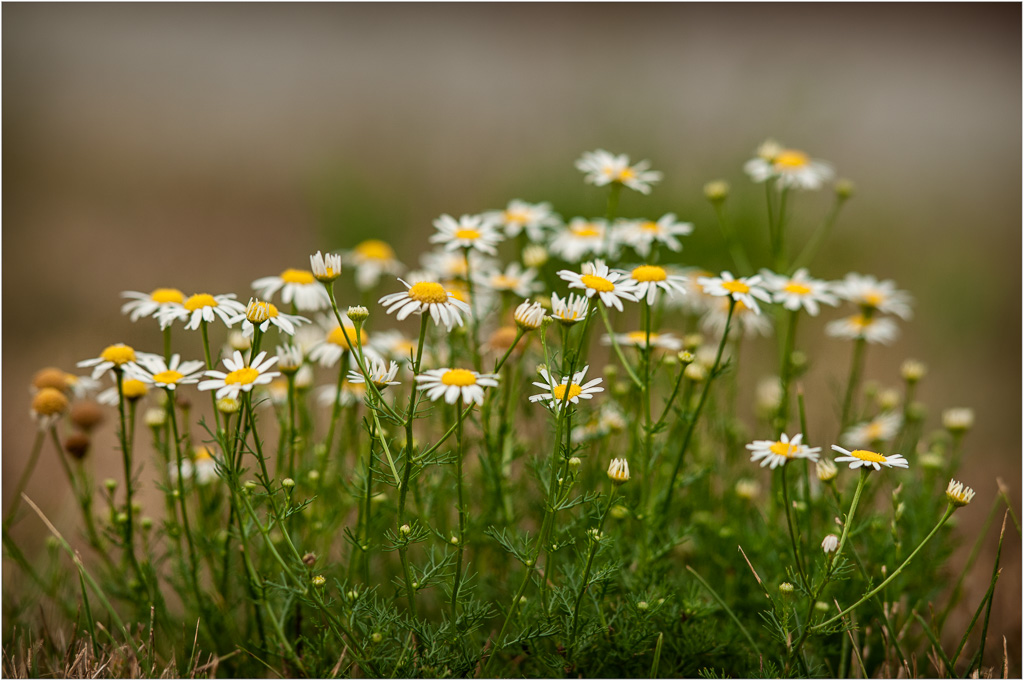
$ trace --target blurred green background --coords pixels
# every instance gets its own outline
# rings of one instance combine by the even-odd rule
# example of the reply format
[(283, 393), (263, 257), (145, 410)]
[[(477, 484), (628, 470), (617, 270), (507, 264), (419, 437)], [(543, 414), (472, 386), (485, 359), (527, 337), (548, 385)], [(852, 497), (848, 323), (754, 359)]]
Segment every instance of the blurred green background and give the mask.
[[(831, 280), (853, 270), (894, 279), (916, 297), (915, 317), (894, 346), (869, 352), (868, 376), (895, 386), (901, 361), (916, 357), (932, 369), (921, 388), (934, 426), (942, 408), (971, 405), (978, 414), (961, 477), (978, 491), (980, 500), (957, 516), (965, 528), (979, 528), (1001, 476), (1019, 508), (1021, 472), (1021, 8), (1019, 4), (727, 4), (497, 4), (481, 5), (3, 4), (3, 488), (10, 492), (32, 441), (27, 382), (40, 366), (70, 368), (116, 341), (157, 349), (156, 326), (132, 326), (119, 312), (119, 292), (168, 286), (248, 297), (252, 279), (306, 263), (311, 251), (352, 246), (370, 234), (391, 239), (406, 264), (415, 264), (435, 217), (503, 207), (510, 198), (552, 201), (563, 216), (601, 214), (604, 194), (584, 184), (572, 163), (584, 151), (601, 147), (651, 161), (666, 177), (649, 198), (628, 194), (620, 206), (624, 215), (657, 217), (669, 210), (696, 224), (683, 261), (719, 269), (727, 264), (702, 183), (720, 177), (734, 186), (729, 208), (747, 233), (763, 238), (763, 190), (745, 180), (741, 165), (768, 136), (829, 161), (858, 188), (811, 272)], [(1020, 641), (1020, 543), (1015, 533), (1004, 553), (993, 629)], [(56, 513), (64, 483), (49, 449), (28, 491)], [(828, 206), (828, 193), (798, 196), (794, 240), (809, 232)], [(849, 346), (825, 340), (818, 365), (835, 360), (837, 377), (845, 373)], [(117, 474), (119, 461), (96, 460), (98, 478)], [(986, 583), (967, 592), (967, 603), (978, 603)], [(994, 545), (978, 565), (988, 571)]]

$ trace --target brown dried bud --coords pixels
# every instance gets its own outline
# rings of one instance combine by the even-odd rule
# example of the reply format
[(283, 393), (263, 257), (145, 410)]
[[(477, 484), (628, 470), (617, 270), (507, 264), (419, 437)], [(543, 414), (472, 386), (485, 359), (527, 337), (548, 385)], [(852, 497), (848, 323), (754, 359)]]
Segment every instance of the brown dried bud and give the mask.
[(104, 421), (105, 415), (103, 408), (97, 402), (90, 400), (83, 400), (73, 404), (70, 411), (70, 418), (73, 424), (83, 431), (87, 433), (91, 432), (94, 428)]
[(307, 553), (303, 556), (302, 561), (307, 567), (311, 567), (315, 564), (316, 560), (315, 554), (311, 553)]
[(37, 390), (48, 387), (56, 389), (65, 393), (68, 389), (67, 373), (57, 368), (52, 367), (48, 367), (38, 371), (33, 377), (32, 382), (32, 386)]
[(77, 460), (81, 460), (85, 458), (91, 445), (91, 439), (86, 433), (80, 432), (74, 432), (65, 438), (63, 445), (68, 454)]

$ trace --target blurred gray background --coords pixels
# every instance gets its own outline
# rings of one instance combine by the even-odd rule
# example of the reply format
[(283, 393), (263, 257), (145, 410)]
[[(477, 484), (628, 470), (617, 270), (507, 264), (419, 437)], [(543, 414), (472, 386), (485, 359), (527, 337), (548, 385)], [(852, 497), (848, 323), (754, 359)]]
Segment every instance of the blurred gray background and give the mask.
[[(682, 259), (714, 268), (726, 266), (716, 225), (700, 191), (704, 182), (722, 177), (734, 186), (731, 208), (752, 233), (763, 228), (763, 190), (744, 179), (741, 165), (768, 136), (829, 161), (858, 187), (812, 272), (825, 279), (859, 271), (894, 279), (917, 298), (915, 318), (896, 345), (870, 353), (868, 375), (895, 386), (901, 360), (913, 355), (932, 369), (922, 388), (933, 426), (946, 406), (972, 406), (978, 415), (962, 474), (982, 500), (957, 516), (966, 527), (979, 527), (1001, 475), (1019, 505), (1021, 472), (1021, 7), (1012, 4), (720, 4), (410, 5), (3, 4), (3, 482), (10, 492), (32, 441), (27, 381), (42, 366), (69, 368), (115, 341), (158, 349), (156, 326), (133, 326), (119, 314), (119, 292), (167, 286), (248, 295), (252, 279), (303, 264), (314, 250), (347, 247), (373, 233), (393, 239), (404, 262), (414, 263), (436, 216), (502, 207), (509, 199), (552, 200), (563, 215), (602, 213), (603, 194), (583, 184), (572, 163), (583, 151), (601, 147), (651, 161), (666, 177), (650, 197), (625, 196), (622, 213), (655, 217), (671, 209), (697, 226)], [(1004, 550), (998, 630), (1020, 640), (1020, 542)], [(828, 206), (828, 194), (799, 196), (794, 236), (808, 233)], [(47, 450), (29, 494), (64, 488), (51, 452)], [(850, 348), (824, 340), (825, 349), (844, 373)], [(118, 462), (108, 454), (94, 462), (99, 478), (118, 473)], [(985, 584), (967, 593), (977, 603)]]

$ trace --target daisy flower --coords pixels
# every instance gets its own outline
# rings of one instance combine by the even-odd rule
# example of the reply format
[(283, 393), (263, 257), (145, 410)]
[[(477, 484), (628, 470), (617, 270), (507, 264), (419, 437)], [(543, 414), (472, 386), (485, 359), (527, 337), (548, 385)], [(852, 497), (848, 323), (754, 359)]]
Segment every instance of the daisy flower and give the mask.
[(776, 178), (778, 189), (789, 188), (817, 190), (834, 177), (834, 172), (830, 165), (822, 161), (813, 160), (802, 151), (784, 148), (770, 140), (759, 147), (757, 157), (744, 164), (744, 169), (754, 182), (760, 183)]
[(636, 287), (635, 293), (640, 300), (646, 297), (647, 305), (653, 305), (659, 289), (663, 290), (670, 298), (679, 295), (685, 295), (687, 291), (687, 277), (679, 275), (671, 275), (662, 267), (655, 265), (641, 265), (632, 269), (629, 273), (623, 272)]
[(158, 288), (149, 293), (130, 291), (125, 291), (120, 294), (124, 298), (131, 298), (132, 300), (124, 304), (121, 309), (122, 314), (130, 314), (130, 320), (134, 322), (143, 317), (158, 317), (167, 308), (180, 308), (184, 302), (185, 297), (182, 291), (172, 288)]
[(172, 355), (168, 364), (161, 355), (145, 354), (136, 361), (128, 371), (131, 377), (157, 387), (173, 390), (179, 385), (194, 384), (198, 382), (205, 367), (204, 361), (195, 360), (182, 362), (179, 354)]
[(766, 286), (772, 293), (773, 302), (782, 304), (785, 309), (792, 311), (799, 310), (802, 306), (811, 316), (817, 316), (819, 312), (819, 304), (838, 305), (839, 301), (837, 297), (831, 293), (830, 286), (827, 282), (809, 277), (807, 268), (801, 268), (795, 272), (792, 277), (783, 276), (764, 269), (760, 273)]
[(890, 318), (869, 318), (861, 314), (856, 314), (849, 317), (829, 322), (826, 326), (826, 334), (833, 337), (854, 340), (863, 339), (872, 344), (887, 344), (892, 342), (899, 336), (899, 330), (895, 323)]
[(579, 288), (584, 289), (585, 295), (591, 299), (596, 293), (605, 306), (613, 306), (621, 312), (623, 309), (621, 300), (637, 302), (636, 283), (626, 277), (624, 273), (616, 271), (610, 271), (603, 260), (598, 259), (591, 263), (584, 263), (582, 267), (582, 273), (576, 273), (569, 270), (562, 270), (557, 273), (559, 277), (569, 283), (569, 288)]
[(811, 448), (801, 443), (802, 434), (797, 434), (791, 440), (784, 432), (778, 441), (767, 440), (753, 441), (745, 446), (751, 453), (751, 462), (760, 461), (761, 467), (769, 466), (773, 470), (778, 467), (785, 464), (790, 460), (799, 458), (817, 461), (819, 457), (820, 447)]
[(303, 353), (301, 349), (295, 345), (289, 344), (276, 346), (276, 355), (278, 359), (277, 365), (281, 372), (287, 375), (293, 375), (301, 369), (303, 365)]
[(204, 486), (216, 481), (219, 477), (217, 471), (217, 464), (208, 447), (204, 446), (199, 446), (194, 449), (194, 455), (193, 470), (195, 481), (199, 485)]
[[(650, 347), (676, 352), (682, 349), (683, 345), (682, 340), (670, 333), (660, 333), (651, 331), (650, 336)], [(643, 329), (613, 336), (616, 342), (621, 346), (629, 346), (643, 348), (647, 345), (647, 334)], [(611, 345), (612, 337), (606, 334), (602, 338), (603, 345)]]
[[(401, 383), (394, 380), (397, 374), (399, 367), (395, 361), (391, 361), (387, 365), (382, 358), (371, 358), (367, 363), (367, 372), (370, 378), (370, 382), (380, 390), (391, 385), (398, 385)], [(348, 375), (349, 382), (356, 384), (365, 382), (364, 376), (358, 371), (350, 371)]]
[(31, 417), (36, 421), (40, 430), (46, 430), (57, 421), (69, 409), (69, 401), (67, 397), (62, 391), (51, 387), (43, 387), (33, 397), (30, 412)]
[(439, 243), (444, 245), (444, 249), (451, 251), (462, 248), (475, 250), (490, 255), (496, 255), (496, 245), (504, 239), (503, 235), (499, 232), (489, 223), (485, 222), (481, 216), (462, 215), (457, 222), (452, 216), (445, 214), (433, 222), (434, 227), (439, 231), (429, 238), (430, 243)]
[(237, 315), (230, 320), (231, 324), (242, 320), (242, 331), (243, 337), (253, 336), (257, 324), (262, 334), (266, 332), (271, 324), (277, 327), (280, 331), (289, 335), (294, 335), (297, 326), (304, 323), (309, 323), (310, 319), (300, 316), (281, 313), (276, 306), (269, 302), (251, 298), (244, 312)]
[(834, 458), (835, 463), (850, 462), (850, 469), (871, 466), (877, 471), (881, 471), (881, 466), (903, 468), (909, 468), (909, 462), (900, 454), (896, 454), (888, 456), (870, 451), (857, 449), (850, 451), (836, 445), (832, 445), (831, 449), (846, 456)]
[(524, 270), (519, 263), (513, 262), (507, 266), (504, 271), (497, 269), (486, 271), (474, 276), (475, 283), (495, 291), (508, 292), (512, 293), (519, 297), (526, 298), (542, 289), (543, 285), (535, 281), (537, 274), (535, 269), (529, 268)]
[(270, 299), (280, 290), (282, 303), (288, 305), (293, 303), (298, 310), (313, 311), (330, 308), (330, 299), (326, 290), (316, 279), (312, 271), (288, 268), (277, 276), (263, 277), (252, 282), (251, 287), (256, 291), (258, 298)]
[(843, 442), (855, 447), (863, 447), (870, 446), (874, 443), (891, 440), (899, 431), (902, 425), (903, 419), (901, 414), (895, 412), (881, 413), (869, 421), (855, 425), (842, 434), (841, 438)]
[(578, 217), (572, 219), (569, 225), (559, 231), (551, 242), (549, 248), (550, 252), (568, 262), (579, 262), (586, 254), (599, 255), (605, 253), (605, 233), (608, 228), (606, 221), (599, 219), (589, 220)]
[(655, 222), (650, 220), (632, 220), (624, 221), (615, 227), (613, 232), (616, 243), (623, 243), (631, 247), (640, 255), (645, 258), (651, 253), (653, 244), (660, 243), (676, 253), (682, 249), (682, 245), (676, 237), (690, 235), (694, 229), (692, 223), (678, 222), (675, 213), (668, 213)]
[(137, 354), (133, 348), (122, 343), (118, 343), (107, 347), (102, 351), (99, 357), (81, 361), (77, 363), (78, 368), (93, 367), (92, 380), (98, 379), (107, 372), (111, 370), (119, 371), (130, 368), (137, 361)]
[(557, 293), (553, 293), (551, 297), (552, 312), (551, 317), (560, 322), (567, 325), (571, 325), (576, 323), (585, 319), (588, 313), (589, 303), (588, 299), (582, 295), (576, 295), (571, 293), (564, 299), (559, 298)]
[(630, 480), (630, 476), (628, 464), (626, 458), (614, 458), (611, 462), (607, 471), (607, 474), (614, 484), (620, 485)]
[[(145, 397), (148, 393), (148, 384), (136, 378), (125, 377), (122, 382), (121, 391), (126, 401), (133, 402)], [(120, 395), (117, 386), (113, 386), (98, 394), (96, 398), (96, 402), (109, 406), (117, 406), (120, 401)]]
[(561, 222), (557, 215), (551, 210), (551, 204), (546, 202), (535, 204), (515, 199), (510, 201), (505, 210), (491, 211), (483, 213), (483, 219), (493, 226), (502, 228), (507, 237), (514, 237), (525, 230), (527, 236), (530, 241), (537, 242), (544, 241), (544, 229), (558, 227)]
[(729, 271), (724, 271), (720, 277), (700, 277), (697, 282), (702, 286), (705, 293), (712, 296), (728, 296), (737, 302), (741, 302), (757, 314), (760, 314), (760, 309), (755, 298), (769, 303), (773, 301), (768, 291), (761, 286), (761, 277), (757, 275), (736, 279)]
[(384, 241), (376, 239), (371, 239), (360, 242), (352, 250), (342, 251), (341, 255), (343, 263), (355, 269), (355, 279), (357, 286), (360, 290), (365, 290), (375, 287), (379, 282), (381, 275), (386, 273), (395, 276), (402, 274), (405, 268), (397, 259), (392, 247)]
[(459, 300), (439, 283), (432, 281), (419, 281), (411, 285), (399, 278), (400, 282), (406, 286), (407, 291), (386, 295), (377, 302), (387, 307), (387, 314), (396, 313), (396, 318), (400, 321), (415, 313), (421, 315), (425, 312), (429, 312), (435, 324), (439, 325), (443, 323), (449, 333), (455, 325), (463, 326), (461, 313), (470, 314), (470, 305)]
[(531, 304), (528, 298), (516, 308), (514, 312), (514, 319), (518, 327), (524, 330), (533, 330), (537, 329), (542, 325), (545, 314), (545, 310), (538, 301)]
[(224, 324), (229, 327), (234, 323), (232, 319), (239, 314), (245, 312), (245, 307), (235, 299), (235, 294), (212, 295), (204, 293), (199, 293), (188, 297), (180, 307), (166, 307), (158, 312), (161, 328), (165, 328), (175, 321), (184, 319), (188, 319), (185, 329), (192, 330), (199, 328), (201, 322), (213, 323), (219, 317)]
[(905, 320), (910, 319), (912, 315), (911, 305), (913, 300), (910, 294), (896, 289), (896, 284), (892, 280), (878, 281), (874, 276), (850, 273), (840, 282), (834, 284), (834, 289), (839, 296), (867, 310), (875, 310), (887, 314), (893, 314)]
[(341, 275), (342, 267), (340, 255), (328, 253), (323, 255), (319, 249), (316, 254), (310, 256), (310, 262), (311, 268), (314, 278), (322, 283), (329, 283), (334, 281)]
[(238, 399), (241, 392), (249, 392), (256, 386), (268, 385), (281, 373), (268, 370), (279, 360), (276, 356), (267, 358), (267, 351), (260, 352), (247, 366), (240, 352), (235, 351), (232, 358), (224, 358), (223, 363), (229, 371), (226, 373), (214, 370), (209, 370), (204, 373), (209, 379), (199, 383), (198, 389), (202, 391), (215, 389), (217, 400), (226, 396)]
[(958, 507), (967, 505), (973, 500), (975, 493), (973, 489), (966, 486), (961, 482), (951, 479), (946, 490), (946, 495), (948, 500), (953, 506)]
[[(459, 251), (455, 252), (443, 250), (435, 250), (421, 255), (420, 259), (424, 272), (410, 273), (409, 279), (420, 277), (431, 279), (443, 280), (466, 279), (468, 271), (468, 265), (465, 253)], [(482, 261), (478, 257), (474, 263), (479, 271), (485, 271), (493, 268), (493, 261), (489, 260)]]
[[(352, 349), (350, 342), (362, 347), (367, 345), (370, 337), (364, 328), (357, 334), (354, 325), (345, 324), (344, 330), (335, 323), (331, 331), (319, 342), (312, 345), (309, 350), (308, 355), (311, 362), (317, 362), (324, 367), (334, 366), (344, 353)], [(364, 354), (376, 355), (370, 347), (366, 347)]]
[(651, 190), (651, 185), (661, 180), (662, 172), (648, 170), (649, 162), (645, 160), (631, 166), (629, 156), (623, 154), (615, 155), (601, 149), (591, 152), (586, 152), (575, 164), (576, 168), (585, 174), (584, 181), (600, 187), (612, 183), (618, 183), (643, 194), (649, 194)]
[(592, 399), (594, 394), (601, 392), (605, 389), (599, 385), (603, 379), (596, 378), (586, 383), (582, 383), (588, 369), (589, 365), (573, 375), (571, 382), (565, 375), (557, 384), (546, 368), (540, 368), (539, 372), (545, 382), (534, 382), (533, 385), (546, 390), (546, 392), (530, 396), (528, 401), (535, 402), (546, 402), (548, 407), (558, 411), (566, 401), (577, 405), (580, 399)]
[(470, 370), (457, 368), (429, 370), (416, 376), (415, 380), (421, 389), (425, 391), (428, 398), (435, 401), (443, 397), (446, 403), (453, 404), (461, 397), (463, 402), (468, 403), (482, 404), (485, 387), (496, 387), (498, 383), (498, 374), (483, 374)]

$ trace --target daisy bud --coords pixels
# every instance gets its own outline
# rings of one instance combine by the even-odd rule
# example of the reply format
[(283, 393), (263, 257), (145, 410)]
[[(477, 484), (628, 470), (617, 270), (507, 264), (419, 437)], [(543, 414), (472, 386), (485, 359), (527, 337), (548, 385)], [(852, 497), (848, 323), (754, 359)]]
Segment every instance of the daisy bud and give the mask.
[(110, 478), (105, 479), (103, 484), (105, 488), (108, 492), (112, 494), (116, 490), (118, 483), (116, 479)]
[(295, 487), (296, 482), (291, 478), (284, 478), (281, 483), (284, 488), (290, 489)]
[(966, 506), (970, 503), (975, 495), (974, 490), (960, 482), (951, 479), (946, 490), (946, 495), (949, 503), (956, 507)]
[(456, 536), (452, 536), (450, 539), (450, 543), (453, 545), (457, 545), (459, 544), (459, 540)]
[(894, 389), (886, 389), (879, 392), (877, 396), (877, 401), (879, 408), (883, 411), (890, 411), (896, 408), (899, 404), (901, 400), (901, 396), (898, 390)]
[(684, 365), (688, 365), (693, 363), (696, 359), (695, 355), (691, 352), (687, 350), (681, 350), (677, 355), (679, 361)]
[(323, 254), (318, 250), (316, 254), (310, 256), (311, 271), (316, 279), (323, 283), (328, 283), (332, 282), (340, 276), (342, 269), (341, 256), (336, 254)]
[(794, 593), (795, 589), (791, 583), (787, 582), (782, 582), (778, 587), (780, 592), (785, 596), (790, 596)]
[(78, 402), (71, 407), (70, 414), (70, 418), (73, 424), (86, 433), (90, 432), (104, 420), (105, 416), (102, 407), (94, 401), (88, 400)]
[(78, 460), (83, 460), (88, 452), (92, 440), (85, 433), (75, 432), (68, 436), (63, 442), (63, 446), (69, 455)]
[(346, 315), (353, 323), (357, 325), (365, 321), (369, 316), (369, 312), (367, 308), (363, 306), (350, 306), (347, 310)]
[(152, 529), (153, 523), (153, 519), (147, 516), (145, 516), (140, 519), (140, 524), (143, 530), (147, 531)]
[(742, 479), (737, 482), (734, 489), (737, 496), (743, 499), (750, 501), (754, 500), (760, 495), (761, 489), (761, 485), (756, 481), (748, 479)]
[(128, 517), (127, 512), (119, 512), (115, 517), (115, 522), (122, 525), (127, 523)]
[(821, 482), (828, 483), (834, 480), (838, 473), (838, 467), (829, 459), (822, 458), (817, 461), (816, 466), (816, 472), (818, 477)]
[(286, 375), (295, 373), (301, 368), (303, 359), (302, 351), (297, 347), (291, 344), (277, 347), (277, 354), (278, 360), (277, 367)]
[(269, 302), (261, 301), (257, 298), (251, 298), (246, 309), (246, 319), (255, 326), (261, 324), (272, 317), (276, 317), (278, 313), (276, 306)]
[(321, 587), (325, 585), (326, 581), (325, 577), (321, 575), (317, 575), (312, 578), (311, 582), (313, 586), (317, 587)]
[(920, 456), (918, 460), (921, 466), (927, 469), (934, 470), (940, 470), (945, 468), (946, 460), (942, 454), (934, 451), (928, 451)]
[(522, 252), (522, 261), (525, 266), (531, 268), (539, 268), (546, 264), (549, 258), (548, 251), (542, 246), (533, 244), (524, 248)]
[(647, 611), (649, 608), (649, 604), (645, 601), (641, 601), (637, 603), (637, 609), (641, 611)]
[(617, 504), (611, 508), (609, 512), (612, 517), (618, 520), (621, 520), (629, 517), (629, 512), (628, 508), (620, 504)]
[(907, 359), (901, 366), (901, 374), (904, 380), (908, 383), (915, 383), (922, 379), (926, 373), (926, 366), (922, 363), (913, 359)]
[(587, 531), (588, 538), (595, 543), (600, 542), (604, 535), (596, 528), (589, 528)]
[(728, 183), (721, 180), (706, 183), (703, 188), (705, 196), (711, 203), (719, 203), (725, 200), (729, 193), (730, 187)]
[(696, 382), (702, 382), (706, 377), (706, 373), (703, 367), (698, 363), (691, 363), (684, 369), (684, 376), (689, 380)]
[(838, 547), (838, 538), (833, 534), (828, 534), (823, 540), (821, 546), (823, 551), (827, 554), (835, 552)]
[(855, 192), (855, 185), (850, 180), (844, 179), (837, 180), (835, 187), (836, 197), (842, 200), (845, 200), (853, 196)]
[(245, 352), (251, 348), (251, 338), (244, 335), (241, 331), (235, 330), (236, 331), (231, 331), (228, 337), (228, 343), (233, 351)]
[(825, 613), (829, 612), (830, 608), (829, 604), (823, 601), (815, 601), (814, 608), (821, 613)]
[(545, 318), (545, 312), (542, 306), (537, 302), (530, 303), (530, 299), (526, 300), (516, 308), (514, 315), (515, 322), (520, 329), (527, 330), (534, 330), (540, 328)]
[(257, 486), (255, 482), (250, 480), (244, 483), (243, 487), (246, 491), (251, 492), (255, 490)]
[(974, 423), (974, 411), (968, 408), (953, 408), (945, 410), (942, 414), (942, 422), (944, 427), (952, 434), (963, 434), (972, 428)]
[(295, 376), (295, 385), (296, 389), (301, 390), (309, 389), (312, 385), (314, 380), (314, 375), (312, 367), (308, 364), (303, 364), (298, 370)]
[(311, 567), (315, 564), (316, 560), (315, 554), (311, 553), (307, 553), (303, 556), (302, 561), (307, 567)]
[(381, 633), (379, 632), (373, 632), (372, 636), (371, 634), (371, 639), (373, 643), (379, 643), (382, 641), (383, 637)]
[(62, 392), (66, 392), (69, 387), (66, 373), (58, 368), (48, 367), (38, 371), (33, 377), (32, 382), (32, 387), (38, 390), (45, 388), (51, 388), (56, 389)]
[(574, 456), (569, 459), (568, 464), (571, 470), (578, 470), (582, 463), (579, 457)]
[(411, 534), (411, 527), (407, 524), (403, 524), (399, 529), (399, 533), (404, 536)]
[(703, 342), (703, 336), (698, 333), (691, 333), (693, 334), (688, 334), (683, 337), (683, 343), (684, 349), (694, 352)]
[(240, 403), (237, 399), (229, 397), (225, 397), (217, 400), (217, 408), (222, 414), (226, 414), (228, 415), (237, 413), (240, 409)]
[(908, 422), (919, 422), (925, 420), (927, 413), (927, 408), (924, 403), (918, 401), (914, 401), (907, 407), (907, 418)]
[(315, 485), (319, 481), (320, 475), (319, 471), (312, 469), (307, 474), (307, 479), (309, 483)]
[(611, 461), (608, 469), (607, 474), (614, 484), (620, 485), (626, 482), (630, 479), (629, 469), (627, 460), (623, 458), (616, 458)]

